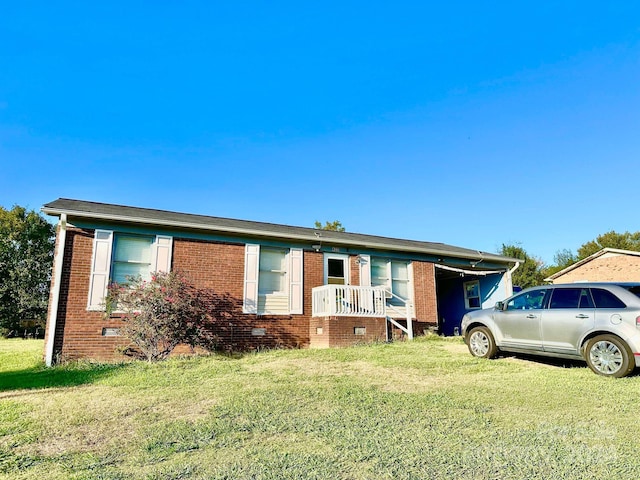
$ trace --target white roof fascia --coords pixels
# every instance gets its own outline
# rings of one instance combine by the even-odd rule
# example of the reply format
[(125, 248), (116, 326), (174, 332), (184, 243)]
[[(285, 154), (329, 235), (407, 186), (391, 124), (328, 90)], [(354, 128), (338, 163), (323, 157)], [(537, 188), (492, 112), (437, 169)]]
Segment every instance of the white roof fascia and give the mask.
[[(59, 209), (43, 207), (42, 211), (49, 215), (60, 215), (64, 213), (69, 217), (75, 217), (151, 225), (213, 231), (253, 236), (316, 242), (318, 241), (317, 236), (290, 233), (286, 234), (266, 230), (246, 229), (239, 227), (228, 227), (216, 225), (208, 225), (200, 223), (181, 222), (173, 220), (149, 219), (142, 217), (81, 211), (69, 209)], [(332, 239), (324, 237), (323, 240), (328, 243), (351, 245), (363, 248), (379, 249), (435, 255), (442, 255), (470, 260), (487, 260), (500, 263), (509, 263), (493, 258), (486, 258), (480, 251), (478, 257), (446, 249), (440, 250), (396, 245), (380, 242), (358, 242), (357, 240), (345, 241), (338, 239)]]

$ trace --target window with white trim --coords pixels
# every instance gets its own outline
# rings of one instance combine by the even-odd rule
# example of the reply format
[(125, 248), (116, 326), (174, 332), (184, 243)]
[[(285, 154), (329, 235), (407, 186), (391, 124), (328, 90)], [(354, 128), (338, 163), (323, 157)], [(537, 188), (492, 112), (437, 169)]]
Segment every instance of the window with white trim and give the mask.
[(261, 248), (260, 252), (259, 261), (258, 290), (258, 313), (275, 314), (289, 313), (289, 295), (287, 287), (288, 283), (287, 270), (287, 251), (280, 249)]
[(473, 281), (465, 282), (463, 283), (464, 291), (465, 305), (466, 309), (480, 309), (481, 305), (480, 284), (478, 280)]
[(384, 286), (395, 295), (388, 299), (388, 303), (394, 305), (404, 305), (405, 301), (409, 301), (412, 295), (410, 285), (410, 262), (377, 258), (373, 257), (370, 261), (371, 281), (371, 286)]
[(110, 282), (126, 283), (128, 278), (139, 276), (146, 280), (150, 277), (150, 273), (155, 271), (166, 272), (170, 271), (172, 252), (172, 237), (159, 235), (138, 235), (126, 233), (115, 233), (110, 230), (104, 230), (96, 229), (94, 235), (88, 303), (88, 310), (104, 310), (104, 298)]
[(152, 246), (154, 242), (154, 237), (150, 236), (143, 236), (124, 234), (115, 234), (113, 249), (113, 253), (111, 273), (111, 281), (119, 284), (126, 283), (130, 278), (137, 277), (141, 277), (146, 280), (150, 279), (151, 268)]
[(265, 247), (254, 244), (247, 244), (245, 250), (245, 280), (243, 304), (243, 312), (247, 313), (276, 315), (287, 314), (301, 314), (303, 309), (302, 304), (303, 295), (302, 286), (302, 249)]
[(259, 294), (264, 295), (275, 294), (286, 295), (287, 273), (286, 265), (287, 259), (287, 251), (282, 249), (276, 249), (262, 248), (260, 252), (259, 263)]
[(349, 269), (349, 256), (344, 254), (332, 253), (324, 253), (324, 284), (327, 285), (331, 284), (338, 285), (348, 285), (350, 272)]

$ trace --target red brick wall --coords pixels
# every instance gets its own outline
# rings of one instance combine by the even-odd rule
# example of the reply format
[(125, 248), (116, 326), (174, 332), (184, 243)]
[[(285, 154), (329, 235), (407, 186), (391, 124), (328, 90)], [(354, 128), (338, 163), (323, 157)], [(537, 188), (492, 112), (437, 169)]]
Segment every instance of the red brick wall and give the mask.
[[(311, 315), (311, 289), (306, 285), (311, 285), (309, 275), (318, 270), (314, 258), (317, 254), (310, 252), (304, 252), (304, 267), (305, 283), (303, 315), (259, 315), (242, 313), (242, 304), (244, 284), (244, 266), (245, 244), (218, 243), (180, 238), (174, 238), (173, 257), (173, 270), (182, 272), (198, 288), (210, 293), (214, 305), (213, 309), (217, 320), (214, 331), (226, 349), (238, 350), (279, 347), (306, 347), (309, 343), (309, 319)], [(264, 329), (264, 335), (256, 336), (252, 334), (255, 329)], [(320, 255), (320, 272), (322, 272), (322, 259)], [(319, 283), (314, 285), (322, 284), (322, 276)]]
[(360, 280), (360, 266), (357, 262), (357, 256), (351, 255), (349, 258), (350, 281), (350, 285), (361, 285)]
[[(317, 348), (338, 347), (350, 346), (360, 343), (368, 343), (386, 340), (386, 320), (382, 318), (358, 317), (342, 317), (332, 316), (330, 317), (316, 317), (311, 319), (310, 326), (311, 347)], [(365, 328), (365, 335), (356, 335), (355, 328)]]
[(436, 291), (435, 268), (433, 263), (414, 261), (412, 265), (414, 278), (414, 296), (416, 320), (413, 326), (414, 330), (414, 334), (422, 334), (424, 329), (437, 327), (438, 317)]
[[(369, 341), (383, 340), (385, 336), (385, 319), (355, 318), (312, 318), (312, 288), (323, 284), (323, 253), (304, 251), (304, 314), (297, 315), (262, 316), (242, 313), (245, 245), (241, 244), (214, 242), (174, 237), (172, 264), (173, 270), (182, 272), (194, 285), (208, 294), (217, 320), (214, 330), (224, 348), (236, 350), (278, 347), (309, 347), (311, 342), (320, 345), (327, 342), (331, 347)], [(72, 227), (67, 230), (54, 353), (57, 359), (91, 358), (105, 360), (119, 358), (115, 348), (126, 343), (124, 338), (103, 336), (103, 328), (117, 328), (122, 325), (118, 318), (105, 318), (103, 312), (86, 311), (87, 306), (94, 232)], [(415, 333), (421, 333), (424, 326), (437, 323), (434, 267), (431, 263), (413, 262), (416, 306)], [(359, 285), (359, 270), (355, 255), (350, 257), (351, 284)], [(354, 327), (366, 327), (366, 336), (354, 335)], [(327, 341), (316, 333), (319, 325), (329, 337)], [(254, 329), (264, 329), (264, 335), (253, 335)]]
[(85, 230), (71, 227), (67, 229), (56, 330), (56, 339), (54, 343), (54, 361), (80, 358), (113, 359), (116, 346), (124, 342), (123, 338), (102, 336), (102, 328), (116, 328), (120, 326), (120, 320), (105, 318), (103, 312), (87, 311), (94, 230)]
[(593, 259), (553, 280), (553, 284), (564, 283), (583, 282), (587, 281), (594, 282), (636, 282), (640, 281), (640, 257), (635, 255), (627, 254), (617, 254), (607, 253), (599, 257)]
[[(304, 315), (268, 315), (242, 314), (243, 281), (244, 277), (244, 244), (217, 243), (174, 237), (172, 269), (185, 274), (194, 285), (210, 294), (216, 313), (217, 322), (214, 331), (226, 349), (248, 349), (282, 347), (307, 347), (309, 343), (309, 322), (312, 310), (311, 287), (323, 284), (323, 257), (321, 253), (304, 252)], [(93, 241), (93, 230), (69, 228), (67, 234), (54, 351), (57, 360), (66, 360), (79, 358), (110, 359), (119, 358), (116, 348), (127, 343), (122, 337), (106, 337), (102, 335), (103, 328), (117, 328), (122, 325), (117, 316), (105, 319), (103, 312), (87, 311)], [(254, 329), (264, 329), (265, 335), (253, 336)]]

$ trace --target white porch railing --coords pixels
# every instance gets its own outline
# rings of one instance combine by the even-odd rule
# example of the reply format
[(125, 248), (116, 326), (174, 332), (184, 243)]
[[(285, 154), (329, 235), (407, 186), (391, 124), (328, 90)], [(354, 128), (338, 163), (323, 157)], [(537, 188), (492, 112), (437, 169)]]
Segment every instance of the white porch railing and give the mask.
[[(388, 321), (405, 332), (409, 339), (413, 339), (413, 332), (412, 317), (413, 309), (410, 303), (391, 293), (384, 287), (375, 287), (340, 285), (326, 285), (312, 288), (312, 313), (313, 317), (328, 316), (377, 317), (384, 317)], [(387, 298), (389, 294), (405, 303), (403, 313), (406, 314), (407, 323), (406, 327), (400, 324), (389, 315), (401, 313), (394, 306), (387, 303)], [(388, 313), (389, 309), (394, 313)]]
[(368, 287), (341, 285), (326, 285), (319, 287), (312, 288), (312, 316), (338, 316), (383, 317), (386, 315), (385, 304), (385, 290), (378, 287)]

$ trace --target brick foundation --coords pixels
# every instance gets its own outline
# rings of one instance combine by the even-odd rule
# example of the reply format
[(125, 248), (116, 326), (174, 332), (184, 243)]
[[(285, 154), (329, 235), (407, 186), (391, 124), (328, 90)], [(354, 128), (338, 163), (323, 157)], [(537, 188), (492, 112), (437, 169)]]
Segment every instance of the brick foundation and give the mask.
[(313, 348), (321, 348), (350, 346), (359, 343), (369, 343), (383, 341), (387, 339), (386, 322), (385, 318), (358, 317), (348, 317), (330, 316), (328, 317), (315, 317), (311, 319), (309, 332), (310, 340), (310, 346)]

